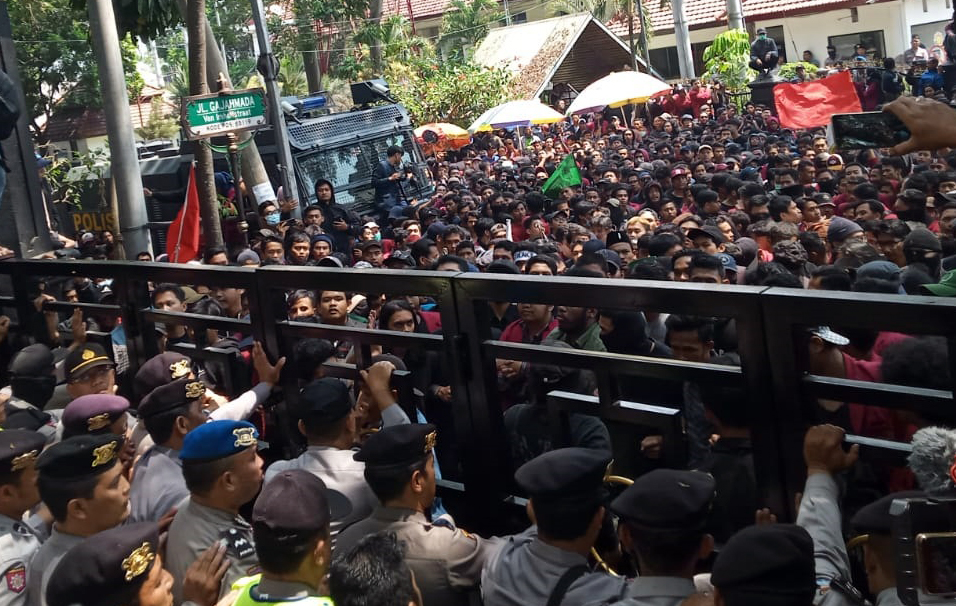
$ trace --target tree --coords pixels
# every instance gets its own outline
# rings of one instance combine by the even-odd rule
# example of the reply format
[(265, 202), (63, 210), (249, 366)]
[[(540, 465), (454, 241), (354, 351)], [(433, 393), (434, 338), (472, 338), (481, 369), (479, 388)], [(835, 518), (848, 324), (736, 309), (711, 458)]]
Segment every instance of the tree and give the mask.
[(513, 79), (511, 73), (497, 68), (488, 68), (469, 61), (417, 61), (411, 64), (393, 63), (385, 74), (391, 86), (392, 95), (408, 109), (414, 122), (418, 124), (439, 121), (450, 122), (466, 127), (486, 110), (505, 101)]
[(277, 78), (283, 96), (306, 96), (309, 92), (309, 87), (306, 75), (304, 71), (303, 59), (301, 54), (294, 55), (280, 58), (280, 65)]
[(750, 46), (749, 36), (745, 30), (727, 30), (717, 35), (710, 46), (705, 48), (703, 55), (705, 70), (702, 79), (716, 78), (722, 82), (728, 93), (733, 94), (744, 92), (749, 82), (753, 80), (756, 72), (749, 68)]
[(468, 46), (475, 47), (487, 36), (490, 25), (499, 21), (505, 16), (498, 8), (498, 2), (494, 0), (452, 0), (443, 17), (441, 27), (439, 45), (450, 50), (459, 56), (463, 56), (464, 48)]
[(178, 121), (172, 116), (164, 115), (165, 109), (165, 105), (161, 96), (157, 95), (150, 100), (150, 113), (147, 122), (141, 127), (136, 130), (136, 134), (142, 139), (147, 141), (173, 138), (179, 131)]
[[(27, 103), (31, 130), (40, 143), (46, 142), (40, 117), (52, 114), (55, 108), (77, 106), (96, 108), (102, 107), (98, 72), (89, 39), (89, 27), (85, 9), (81, 13), (74, 9), (70, 0), (9, 0), (8, 4), (20, 71)], [(135, 46), (129, 38), (122, 42), (122, 53), (130, 98), (140, 95), (143, 83), (137, 72)]]

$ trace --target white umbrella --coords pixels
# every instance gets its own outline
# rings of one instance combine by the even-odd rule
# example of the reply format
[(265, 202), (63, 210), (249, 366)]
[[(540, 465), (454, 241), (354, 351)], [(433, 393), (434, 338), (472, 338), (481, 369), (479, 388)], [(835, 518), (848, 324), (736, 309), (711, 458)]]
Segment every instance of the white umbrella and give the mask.
[(505, 103), (492, 108), (483, 113), (467, 130), (471, 134), (482, 131), (487, 131), (499, 128), (511, 128), (536, 124), (548, 124), (558, 122), (565, 118), (560, 113), (536, 100), (519, 100)]
[(672, 88), (668, 84), (648, 74), (635, 71), (612, 72), (612, 73), (594, 82), (580, 92), (567, 110), (567, 115), (589, 113), (602, 110), (607, 107), (616, 108), (635, 103), (643, 103), (663, 93), (669, 92)]

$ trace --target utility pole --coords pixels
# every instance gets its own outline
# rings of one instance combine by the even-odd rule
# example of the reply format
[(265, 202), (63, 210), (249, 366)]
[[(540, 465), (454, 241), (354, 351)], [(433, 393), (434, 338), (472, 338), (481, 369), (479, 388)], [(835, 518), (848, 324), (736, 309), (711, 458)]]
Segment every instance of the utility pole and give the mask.
[(634, 71), (640, 71), (638, 65), (637, 57), (635, 49), (634, 34), (633, 9), (633, 2), (636, 0), (627, 0), (626, 4), (626, 8), (628, 24), (628, 38), (631, 66)]
[[(202, 142), (197, 142), (194, 149), (194, 156), (196, 163), (195, 175), (200, 203), (200, 213), (204, 238), (207, 248), (223, 246), (223, 237), (220, 219), (219, 206), (214, 182), (212, 150)], [(209, 44), (215, 44), (215, 37), (207, 37), (205, 6), (205, 0), (189, 0), (186, 21), (188, 34), (189, 86), (191, 95), (201, 95), (209, 93), (206, 75), (206, 62), (205, 47)]]
[(134, 255), (142, 251), (152, 251), (143, 188), (129, 107), (128, 96), (112, 0), (88, 0), (91, 36), (99, 70), (111, 163), (111, 176), (115, 189), (120, 213), (117, 218), (125, 250)]
[(509, 4), (509, 0), (503, 0), (504, 15), (505, 21), (505, 25), (508, 26), (512, 25), (512, 21)]
[(675, 33), (680, 70), (680, 75), (682, 79), (691, 79), (695, 77), (693, 58), (685, 9), (684, 6), (684, 0), (671, 0), (674, 22)]
[[(279, 64), (272, 52), (271, 43), (266, 26), (262, 0), (252, 0), (252, 11), (260, 53), (257, 66), (265, 81), (267, 94), (267, 109), (275, 138), (281, 181), (286, 199), (298, 198), (291, 151), (284, 115), (281, 107), (277, 75)], [(301, 204), (293, 212), (295, 217), (301, 217)]]
[(744, 21), (743, 10), (741, 0), (726, 0), (726, 5), (728, 17), (728, 29), (742, 30), (745, 28)]
[(648, 72), (651, 73), (651, 67), (648, 44), (647, 33), (645, 28), (645, 24), (643, 4), (643, 0), (636, 0), (639, 22), (641, 26), (640, 33), (640, 38), (642, 53)]

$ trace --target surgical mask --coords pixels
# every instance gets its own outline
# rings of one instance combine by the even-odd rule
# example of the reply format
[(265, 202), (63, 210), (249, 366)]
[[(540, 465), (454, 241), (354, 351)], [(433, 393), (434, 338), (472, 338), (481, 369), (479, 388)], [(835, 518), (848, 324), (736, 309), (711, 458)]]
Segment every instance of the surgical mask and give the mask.
[(380, 232), (374, 234), (374, 239), (377, 241), (381, 241), (381, 234)]
[(766, 34), (760, 34), (759, 33), (758, 38), (762, 40), (766, 39)]
[(275, 213), (270, 213), (265, 216), (266, 224), (273, 226), (278, 225), (281, 219), (281, 212), (273, 212)]

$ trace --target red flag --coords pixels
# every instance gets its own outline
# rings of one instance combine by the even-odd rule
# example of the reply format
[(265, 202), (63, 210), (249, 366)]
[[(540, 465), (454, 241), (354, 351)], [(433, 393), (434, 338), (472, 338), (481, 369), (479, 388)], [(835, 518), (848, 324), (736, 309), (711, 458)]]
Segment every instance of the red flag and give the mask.
[(795, 129), (805, 129), (828, 125), (832, 115), (838, 113), (855, 113), (863, 110), (849, 71), (843, 71), (819, 80), (795, 84), (785, 83), (777, 84), (773, 91), (777, 112), (782, 126)]
[(193, 260), (199, 252), (200, 232), (200, 218), (198, 190), (195, 179), (195, 165), (190, 167), (190, 173), (185, 203), (175, 219), (168, 228), (166, 240), (166, 251), (170, 262), (187, 262)]

